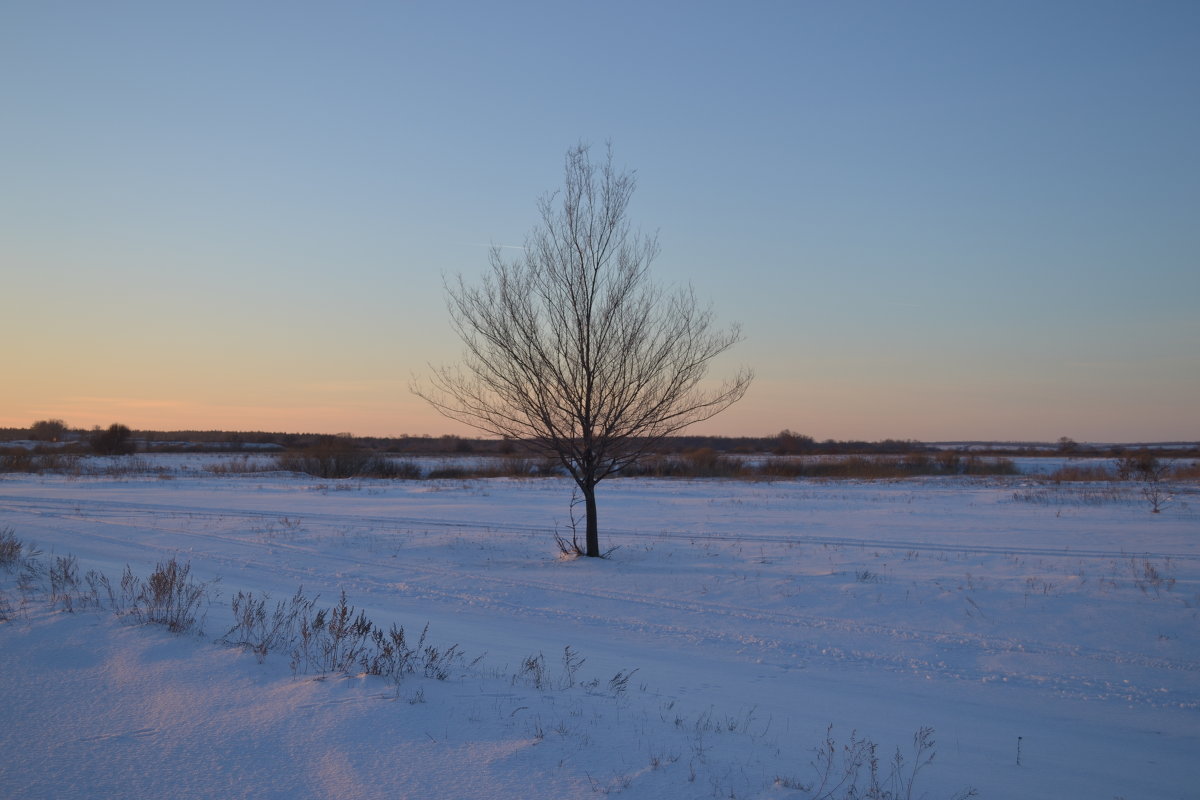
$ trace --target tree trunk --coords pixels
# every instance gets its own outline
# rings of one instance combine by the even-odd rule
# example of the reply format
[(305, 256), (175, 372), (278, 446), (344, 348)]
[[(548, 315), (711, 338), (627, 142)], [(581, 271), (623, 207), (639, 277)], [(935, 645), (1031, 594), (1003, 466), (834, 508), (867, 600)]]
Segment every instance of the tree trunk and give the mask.
[(598, 539), (597, 508), (595, 494), (595, 484), (583, 483), (580, 487), (585, 501), (586, 523), (586, 557), (601, 557)]

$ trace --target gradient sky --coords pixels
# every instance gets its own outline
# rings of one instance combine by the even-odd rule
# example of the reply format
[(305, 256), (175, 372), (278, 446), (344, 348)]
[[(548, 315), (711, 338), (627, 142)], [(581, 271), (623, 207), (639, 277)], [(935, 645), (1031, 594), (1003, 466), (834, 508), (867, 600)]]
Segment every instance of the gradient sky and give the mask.
[(819, 437), (1119, 441), (1200, 440), (1200, 2), (983, 2), (535, 3), (5, 2), (0, 8), (0, 427), (59, 417), (79, 428), (119, 421), (136, 428), (313, 431), (380, 435), (463, 432), (408, 392), (412, 377), (459, 355), (442, 300), (442, 274), (482, 275), (489, 243), (518, 246), (536, 219), (536, 198), (561, 184), (564, 152), (578, 141), (612, 142), (617, 163), (639, 174), (631, 218), (660, 237), (659, 282), (691, 283), (724, 322), (741, 321), (746, 339), (713, 374), (749, 364), (759, 376), (745, 400), (697, 431), (765, 436), (786, 427)]

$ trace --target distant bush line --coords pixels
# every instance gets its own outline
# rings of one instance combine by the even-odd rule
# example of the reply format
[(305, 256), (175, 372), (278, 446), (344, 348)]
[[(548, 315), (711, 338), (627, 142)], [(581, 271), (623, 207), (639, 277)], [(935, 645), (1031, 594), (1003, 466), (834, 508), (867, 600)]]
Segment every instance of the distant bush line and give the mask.
[[(812, 479), (851, 479), (874, 480), (924, 476), (975, 475), (1013, 475), (1020, 474), (1012, 460), (1000, 458), (962, 457), (952, 453), (935, 456), (873, 457), (858, 456), (805, 458), (771, 457), (756, 460), (728, 457), (704, 449), (677, 455), (655, 457), (623, 469), (621, 477), (674, 478), (714, 478), (747, 480)], [(323, 479), (442, 480), (545, 477), (564, 474), (553, 460), (520, 457), (484, 458), (422, 466), (418, 461), (362, 451), (321, 447), (256, 459), (242, 456), (204, 466), (205, 471), (218, 475), (252, 474), (283, 471), (304, 474)], [(75, 454), (17, 452), (0, 454), (0, 473), (16, 473), (121, 476), (149, 474), (166, 478), (173, 477), (168, 467), (157, 467), (146, 457), (132, 456), (110, 462), (95, 463)]]
[(976, 475), (1020, 475), (1014, 462), (1006, 458), (967, 456), (952, 452), (897, 456), (879, 455), (871, 456), (793, 457), (773, 456), (760, 459), (745, 459), (734, 456), (723, 456), (708, 447), (677, 455), (657, 457), (625, 469), (622, 474), (629, 477), (690, 478), (698, 477), (760, 479), (850, 479), (877, 480), (924, 476)]
[[(725, 455), (770, 454), (780, 456), (898, 456), (953, 451), (977, 456), (1028, 457), (1041, 455), (1120, 458), (1149, 445), (1164, 458), (1200, 458), (1200, 442), (1175, 442), (1132, 445), (1078, 443), (1065, 436), (1054, 442), (962, 442), (931, 444), (911, 439), (855, 440), (822, 440), (786, 429), (774, 435), (752, 437), (685, 435), (666, 438), (654, 450), (661, 455), (679, 455), (707, 448)], [(138, 452), (242, 452), (265, 453), (306, 450), (334, 440), (351, 445), (355, 449), (396, 456), (502, 456), (537, 457), (525, 441), (474, 438), (455, 436), (404, 435), (388, 437), (356, 436), (349, 433), (328, 434), (251, 431), (188, 430), (158, 431), (132, 429), (129, 439)], [(107, 430), (72, 428), (60, 419), (37, 420), (29, 428), (0, 428), (0, 449), (7, 443), (22, 441), (36, 451), (93, 452), (90, 440), (99, 438), (102, 447), (105, 443), (101, 434), (123, 427), (116, 423)]]
[[(962, 476), (1017, 476), (1022, 472), (1010, 458), (946, 452), (895, 456), (742, 456), (721, 454), (707, 447), (682, 453), (657, 455), (625, 468), (619, 475), (632, 478), (766, 480), (893, 480), (917, 477)], [(277, 455), (239, 455), (201, 467), (213, 475), (228, 475), (291, 472), (323, 479), (448, 480), (549, 477), (564, 474), (560, 466), (550, 459), (522, 456), (445, 458), (433, 460), (376, 453), (328, 443)], [(70, 452), (41, 452), (19, 448), (0, 448), (0, 473), (61, 474), (76, 477), (154, 475), (166, 480), (176, 476), (172, 469), (135, 454), (98, 462)], [(1159, 459), (1142, 453), (1109, 463), (1069, 463), (1038, 479), (1054, 482), (1116, 482), (1200, 481), (1200, 461)]]
[[(405, 480), (551, 476), (564, 473), (559, 463), (540, 455), (526, 442), (461, 439), (457, 437), (376, 439), (337, 435), (296, 435), (291, 447), (260, 441), (208, 439), (199, 443), (150, 439), (119, 424), (78, 436), (57, 420), (45, 420), (27, 429), (0, 429), (0, 442), (15, 430), (32, 436), (0, 447), (0, 473), (44, 473), (110, 476), (156, 474), (165, 479), (175, 476), (170, 468), (158, 466), (135, 452), (224, 452), (238, 455), (202, 468), (216, 475), (286, 471), (326, 479), (368, 479)], [(1001, 476), (1022, 474), (1011, 458), (994, 452), (937, 448), (910, 441), (817, 443), (811, 438), (787, 431), (765, 439), (734, 439), (722, 437), (675, 437), (662, 443), (658, 451), (621, 471), (623, 477), (675, 478), (885, 480), (927, 476)], [(1080, 459), (1097, 457), (1095, 452), (1068, 440), (1036, 454), (1070, 459), (1065, 465), (1045, 477), (1054, 482), (1123, 481), (1200, 481), (1200, 461), (1188, 461), (1189, 447), (1120, 448), (1109, 464)], [(84, 458), (88, 453), (121, 457), (99, 462)], [(393, 450), (380, 448), (399, 442), (420, 444)], [(854, 452), (861, 446), (875, 451)], [(701, 446), (683, 447), (693, 441)]]

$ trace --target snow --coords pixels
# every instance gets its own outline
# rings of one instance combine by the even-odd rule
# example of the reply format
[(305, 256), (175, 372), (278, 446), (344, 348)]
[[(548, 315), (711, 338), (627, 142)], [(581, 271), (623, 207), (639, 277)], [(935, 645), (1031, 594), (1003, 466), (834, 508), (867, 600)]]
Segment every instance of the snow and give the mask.
[[(914, 797), (947, 798), (969, 786), (990, 798), (1190, 798), (1200, 783), (1200, 499), (1196, 487), (1180, 485), (1162, 514), (1152, 514), (1134, 484), (1053, 485), (1032, 478), (944, 478), (882, 482), (610, 480), (599, 487), (602, 546), (620, 546), (607, 561), (559, 559), (551, 532), (569, 533), (571, 484), (558, 478), (451, 481), (326, 481), (284, 473), (210, 475), (198, 456), (152, 456), (128, 473), (0, 477), (0, 524), (51, 559), (68, 553), (116, 583), (126, 566), (143, 577), (171, 556), (190, 563), (194, 579), (213, 581), (202, 633), (176, 635), (102, 609), (65, 609), (0, 568), (7, 620), (1, 623), (0, 797), (576, 798), (618, 793), (625, 798), (801, 798), (829, 725), (840, 748), (854, 733), (877, 743), (884, 763), (898, 746), (910, 757), (913, 732), (932, 726), (938, 756), (916, 779)], [(300, 587), (328, 608), (341, 592), (381, 628), (396, 623), (467, 654), (448, 680), (293, 673), (287, 652), (257, 658), (216, 641), (231, 627), (230, 599), (242, 590), (288, 598)], [(520, 667), (540, 652), (549, 678), (539, 688)], [(561, 664), (567, 646), (587, 660), (573, 678)], [(636, 669), (624, 690), (609, 681)]]

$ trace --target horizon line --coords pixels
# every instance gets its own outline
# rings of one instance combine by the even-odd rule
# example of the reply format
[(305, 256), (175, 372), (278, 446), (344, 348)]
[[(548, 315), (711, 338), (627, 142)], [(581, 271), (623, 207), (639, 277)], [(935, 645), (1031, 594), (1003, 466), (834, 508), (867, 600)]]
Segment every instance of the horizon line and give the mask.
[[(881, 443), (890, 442), (938, 445), (1014, 445), (1019, 446), (1072, 444), (1078, 446), (1186, 445), (1200, 446), (1200, 439), (1108, 440), (1076, 440), (1070, 437), (1059, 437), (1055, 439), (1000, 439), (978, 438), (927, 439), (888, 437), (872, 439), (852, 438), (820, 438), (787, 428), (774, 433), (762, 434), (748, 434), (678, 433), (665, 439), (777, 439), (786, 433), (812, 440), (815, 444), (834, 443)], [(204, 434), (276, 436), (313, 436), (358, 439), (460, 439), (480, 441), (505, 441), (502, 437), (464, 433), (429, 433), (359, 434), (346, 431), (332, 433), (319, 431), (294, 431), (254, 429), (192, 428), (130, 428), (133, 434)], [(88, 428), (66, 426), (66, 433), (84, 434), (105, 428), (99, 425)], [(31, 426), (0, 427), (3, 432), (31, 431)], [(23, 441), (15, 438), (5, 441)]]

